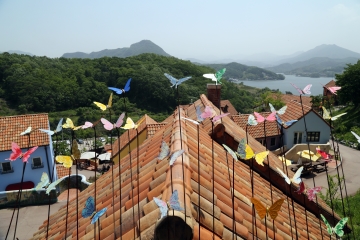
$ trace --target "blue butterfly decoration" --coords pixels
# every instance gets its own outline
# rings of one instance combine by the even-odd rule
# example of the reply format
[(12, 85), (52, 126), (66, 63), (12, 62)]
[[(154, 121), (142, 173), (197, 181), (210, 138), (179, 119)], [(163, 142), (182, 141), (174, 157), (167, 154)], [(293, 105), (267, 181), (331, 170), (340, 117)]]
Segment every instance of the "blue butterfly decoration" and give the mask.
[(172, 166), (178, 157), (182, 155), (184, 152), (184, 150), (180, 149), (182, 150), (179, 150), (173, 153), (171, 157), (170, 158), (170, 166)]
[(96, 212), (94, 199), (91, 195), (86, 201), (84, 209), (82, 211), (82, 217), (87, 218), (87, 217), (91, 217), (91, 224), (97, 223), (96, 222), (107, 210), (107, 208), (104, 208), (97, 212)]
[(244, 138), (240, 140), (236, 154), (242, 159), (245, 159), (246, 155), (246, 139)]
[(130, 90), (130, 83), (132, 79), (130, 78), (129, 78), (124, 88), (125, 89), (121, 89), (113, 87), (108, 87), (108, 89), (109, 89), (115, 92), (115, 93), (120, 95), (121, 94), (126, 92)]
[(275, 117), (276, 115), (276, 119), (278, 123), (282, 126), (284, 125), (286, 126), (290, 126), (294, 123), (298, 121), (299, 120), (292, 120), (285, 122), (284, 123), (276, 113)]
[(169, 156), (170, 152), (170, 151), (169, 147), (165, 141), (162, 141), (161, 147), (161, 151), (158, 157), (159, 160), (162, 160), (168, 156)]
[(201, 117), (202, 112), (201, 111), (200, 106), (198, 106), (196, 107), (197, 121), (199, 122), (201, 122), (205, 119)]
[(184, 211), (184, 210), (180, 205), (179, 199), (178, 196), (178, 192), (176, 189), (171, 196), (170, 199), (167, 204), (162, 200), (155, 197), (153, 199), (160, 209), (161, 215), (160, 219), (166, 216), (169, 209), (170, 208), (174, 210), (180, 211)]
[(183, 82), (191, 78), (191, 75), (190, 77), (186, 77), (179, 79), (177, 79), (170, 75), (166, 73), (163, 74), (170, 80), (170, 81), (173, 85), (171, 87), (175, 86), (176, 87), (182, 83)]

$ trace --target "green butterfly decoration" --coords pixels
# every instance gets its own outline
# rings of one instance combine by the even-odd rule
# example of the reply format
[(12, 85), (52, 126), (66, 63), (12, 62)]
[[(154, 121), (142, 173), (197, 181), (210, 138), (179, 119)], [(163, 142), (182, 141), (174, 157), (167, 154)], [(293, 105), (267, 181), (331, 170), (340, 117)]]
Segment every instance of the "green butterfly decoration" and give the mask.
[(335, 232), (337, 236), (342, 237), (344, 234), (343, 228), (348, 220), (348, 218), (346, 217), (342, 219), (337, 223), (335, 227), (331, 227), (331, 226), (325, 217), (321, 214), (320, 215), (324, 222), (327, 227), (327, 230), (330, 235), (333, 235)]
[(221, 84), (221, 79), (226, 70), (226, 68), (224, 68), (220, 70), (215, 73), (215, 77), (216, 77), (218, 83)]

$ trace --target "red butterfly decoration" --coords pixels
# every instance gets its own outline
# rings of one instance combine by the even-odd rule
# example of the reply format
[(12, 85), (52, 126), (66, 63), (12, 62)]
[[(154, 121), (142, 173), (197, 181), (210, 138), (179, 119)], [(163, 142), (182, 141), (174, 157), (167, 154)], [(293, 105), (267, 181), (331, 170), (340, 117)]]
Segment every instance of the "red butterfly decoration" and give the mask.
[(37, 146), (36, 146), (30, 149), (24, 153), (23, 153), (18, 145), (14, 142), (12, 142), (12, 153), (11, 153), (9, 158), (5, 160), (15, 161), (17, 158), (21, 158), (23, 162), (27, 162), (30, 155), (31, 154), (39, 147)]
[(299, 186), (299, 189), (296, 191), (294, 192), (297, 192), (299, 194), (303, 193), (305, 191), (305, 187), (304, 182), (301, 182)]
[(320, 148), (316, 148), (317, 153), (325, 160), (331, 161), (329, 160), (333, 158), (333, 157), (334, 156), (327, 153), (326, 152), (321, 150)]

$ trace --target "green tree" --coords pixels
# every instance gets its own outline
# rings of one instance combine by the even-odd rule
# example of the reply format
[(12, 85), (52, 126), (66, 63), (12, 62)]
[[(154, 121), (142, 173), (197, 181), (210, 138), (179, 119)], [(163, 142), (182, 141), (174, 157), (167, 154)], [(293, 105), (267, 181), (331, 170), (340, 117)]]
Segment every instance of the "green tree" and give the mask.
[(355, 64), (348, 64), (343, 73), (341, 74), (336, 74), (336, 78), (337, 80), (336, 84), (341, 87), (341, 90), (337, 92), (337, 94), (340, 98), (340, 102), (345, 103), (347, 103), (352, 102), (357, 108), (360, 104), (360, 93), (359, 95), (358, 91), (360, 88), (360, 60)]

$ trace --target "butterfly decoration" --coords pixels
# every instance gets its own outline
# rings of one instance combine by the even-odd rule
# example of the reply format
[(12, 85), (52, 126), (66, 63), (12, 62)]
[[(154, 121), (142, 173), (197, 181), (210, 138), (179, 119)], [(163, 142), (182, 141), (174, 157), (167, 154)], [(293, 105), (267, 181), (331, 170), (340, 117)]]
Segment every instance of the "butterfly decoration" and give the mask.
[(292, 182), (298, 184), (300, 184), (301, 180), (301, 175), (303, 170), (303, 166), (301, 166), (296, 172), (292, 178), (291, 179), (281, 170), (277, 167), (277, 169), (278, 171), (285, 180), (287, 184), (290, 184)]
[(216, 115), (216, 114), (212, 107), (208, 106), (206, 106), (204, 110), (205, 111), (201, 113), (200, 116), (202, 119), (211, 118), (215, 115)]
[(64, 179), (62, 178), (59, 179), (53, 182), (46, 187), (46, 194), (49, 195), (51, 191), (51, 190), (56, 189), (56, 186)]
[(246, 139), (244, 138), (240, 140), (237, 150), (236, 154), (242, 159), (245, 159), (246, 157)]
[(65, 124), (62, 125), (62, 128), (69, 128), (75, 131), (76, 130), (80, 129), (82, 126), (74, 126), (74, 125), (71, 119), (69, 118), (67, 118)]
[(94, 102), (96, 101), (92, 102), (97, 106), (103, 111), (112, 107), (112, 99), (113, 93), (111, 93), (108, 101), (108, 104), (106, 105), (99, 102)]
[(62, 130), (62, 126), (63, 118), (61, 118), (58, 124), (56, 129), (54, 131), (45, 129), (38, 129), (41, 131), (46, 133), (50, 136), (51, 136), (56, 133), (60, 132)]
[(169, 156), (170, 152), (170, 151), (169, 147), (165, 141), (162, 141), (160, 154), (159, 155), (157, 158), (160, 160), (162, 160), (168, 156)]
[(336, 95), (337, 95), (336, 92), (342, 88), (337, 86), (331, 87), (327, 87), (321, 84), (321, 85), (332, 93)]
[(259, 165), (264, 166), (263, 163), (266, 157), (268, 156), (269, 152), (270, 151), (266, 151), (255, 154), (254, 152), (248, 144), (246, 144), (245, 152), (245, 156), (244, 160), (248, 160), (254, 158)]
[(107, 208), (106, 207), (97, 212), (96, 211), (94, 198), (91, 196), (89, 196), (86, 201), (85, 204), (84, 208), (81, 213), (83, 218), (88, 218), (89, 216), (91, 220), (91, 224), (92, 224), (96, 223), (99, 218), (103, 215), (104, 215), (107, 210)]
[(312, 188), (306, 190), (306, 193), (307, 191), (309, 201), (314, 201), (315, 199), (315, 195), (321, 191), (322, 187), (320, 186)]
[(298, 121), (299, 120), (292, 120), (285, 122), (284, 123), (276, 113), (275, 118), (276, 116), (276, 121), (277, 121), (279, 125), (284, 126), (284, 125), (288, 127), (289, 126), (290, 126), (294, 123)]
[(130, 117), (128, 117), (126, 121), (126, 123), (123, 128), (122, 126), (121, 128), (126, 130), (133, 129), (137, 129), (138, 127), (142, 122), (143, 121), (146, 119), (144, 118), (137, 124), (136, 125)]
[(180, 205), (179, 199), (178, 196), (178, 191), (176, 190), (174, 190), (168, 202), (168, 203), (158, 198), (154, 197), (153, 199), (160, 209), (161, 215), (160, 219), (166, 216), (169, 209), (171, 209), (179, 211), (184, 211), (184, 210)]
[(85, 129), (93, 127), (93, 123), (92, 123), (88, 121), (87, 121), (84, 123), (85, 124), (80, 127), (83, 129)]
[(271, 103), (269, 103), (270, 110), (271, 112), (275, 112), (280, 115), (284, 114), (287, 108), (287, 107), (286, 105), (281, 108), (278, 110), (277, 111)]
[(299, 185), (299, 186), (298, 190), (294, 191), (299, 194), (306, 192), (305, 191), (305, 186), (304, 182), (301, 182)]
[(236, 161), (238, 160), (237, 157), (236, 153), (226, 145), (224, 144), (222, 144), (223, 146)]
[(273, 220), (277, 217), (283, 203), (285, 199), (281, 198), (276, 201), (269, 207), (264, 206), (259, 199), (253, 198), (251, 198), (251, 202), (253, 203), (258, 214), (261, 219), (265, 218), (268, 215), (270, 215), (271, 219), (273, 219)]
[(113, 87), (108, 87), (108, 89), (109, 89), (115, 92), (115, 93), (120, 95), (121, 94), (129, 91), (130, 89), (130, 84), (132, 79), (130, 77), (125, 85), (124, 89), (121, 89)]
[(248, 120), (247, 124), (252, 126), (256, 126), (258, 123), (255, 118), (252, 114), (249, 114)]
[(346, 223), (348, 220), (348, 218), (347, 217), (343, 218), (337, 223), (335, 227), (331, 227), (330, 223), (327, 220), (321, 213), (320, 215), (324, 222), (327, 227), (327, 231), (331, 236), (335, 233), (337, 236), (341, 237), (345, 234), (344, 233), (343, 229), (346, 224)]
[(225, 113), (223, 114), (217, 115), (213, 117), (212, 122), (215, 122), (224, 117), (230, 114), (231, 113)]
[(200, 106), (197, 106), (196, 108), (197, 120), (198, 122), (202, 122), (204, 119), (201, 115), (201, 111)]
[(334, 121), (338, 119), (339, 117), (344, 115), (348, 113), (342, 113), (338, 115), (334, 116), (330, 116), (329, 112), (328, 111), (325, 107), (322, 106), (323, 114), (323, 118), (326, 119), (331, 119), (329, 120)]
[(24, 153), (21, 150), (17, 143), (13, 142), (12, 143), (12, 153), (11, 153), (9, 158), (4, 160), (7, 160), (14, 161), (18, 158), (22, 159), (22, 162), (26, 162), (27, 164), (29, 156), (39, 147), (37, 146), (33, 147), (28, 150)]
[(277, 111), (273, 112), (266, 117), (264, 117), (260, 114), (256, 112), (254, 112), (255, 118), (256, 116), (256, 121), (259, 123), (266, 121), (264, 120), (269, 121), (275, 121), (276, 119), (275, 114), (276, 116), (276, 112)]
[(31, 133), (32, 132), (32, 128), (30, 125), (26, 130), (20, 133), (20, 136), (26, 135)]
[(310, 90), (312, 86), (312, 84), (309, 84), (302, 90), (295, 85), (296, 84), (291, 83), (292, 86), (296, 89), (297, 89), (297, 91), (301, 94), (299, 95), (307, 94), (311, 94)]
[(182, 155), (184, 152), (184, 150), (179, 150), (175, 152), (171, 155), (170, 160), (170, 166), (172, 166), (178, 157)]
[(40, 182), (38, 183), (34, 189), (34, 190), (38, 190), (37, 191), (42, 189), (43, 188), (47, 187), (49, 183), (49, 178), (46, 172), (43, 172), (41, 178)]
[(351, 131), (351, 132), (355, 137), (360, 144), (360, 136), (355, 133), (356, 132)]
[(328, 160), (333, 158), (333, 156), (329, 154), (324, 151), (321, 150), (319, 146), (316, 148), (317, 153), (315, 154), (319, 157), (321, 157), (325, 160)]
[(173, 85), (171, 87), (175, 86), (176, 87), (187, 80), (191, 78), (191, 75), (190, 77), (186, 77), (179, 79), (177, 79), (170, 75), (166, 73), (163, 74), (170, 80), (170, 81)]
[(216, 82), (217, 85), (217, 83), (221, 84), (221, 79), (226, 70), (226, 68), (224, 68), (218, 71), (214, 74), (203, 74), (203, 77), (211, 79), (211, 80)]
[(199, 125), (199, 122), (189, 118), (181, 117), (183, 119), (191, 122), (197, 125)]
[(79, 148), (78, 150), (78, 145), (75, 139), (74, 139), (72, 143), (72, 155), (70, 156), (66, 156), (60, 155), (56, 156), (55, 160), (60, 163), (62, 163), (64, 167), (69, 168), (73, 165), (73, 160), (80, 159), (81, 155)]
[(112, 123), (104, 118), (101, 118), (101, 122), (102, 122), (105, 129), (110, 131), (111, 130), (115, 128), (120, 128), (122, 126), (124, 117), (125, 116), (125, 112), (123, 112), (119, 117), (115, 124)]

